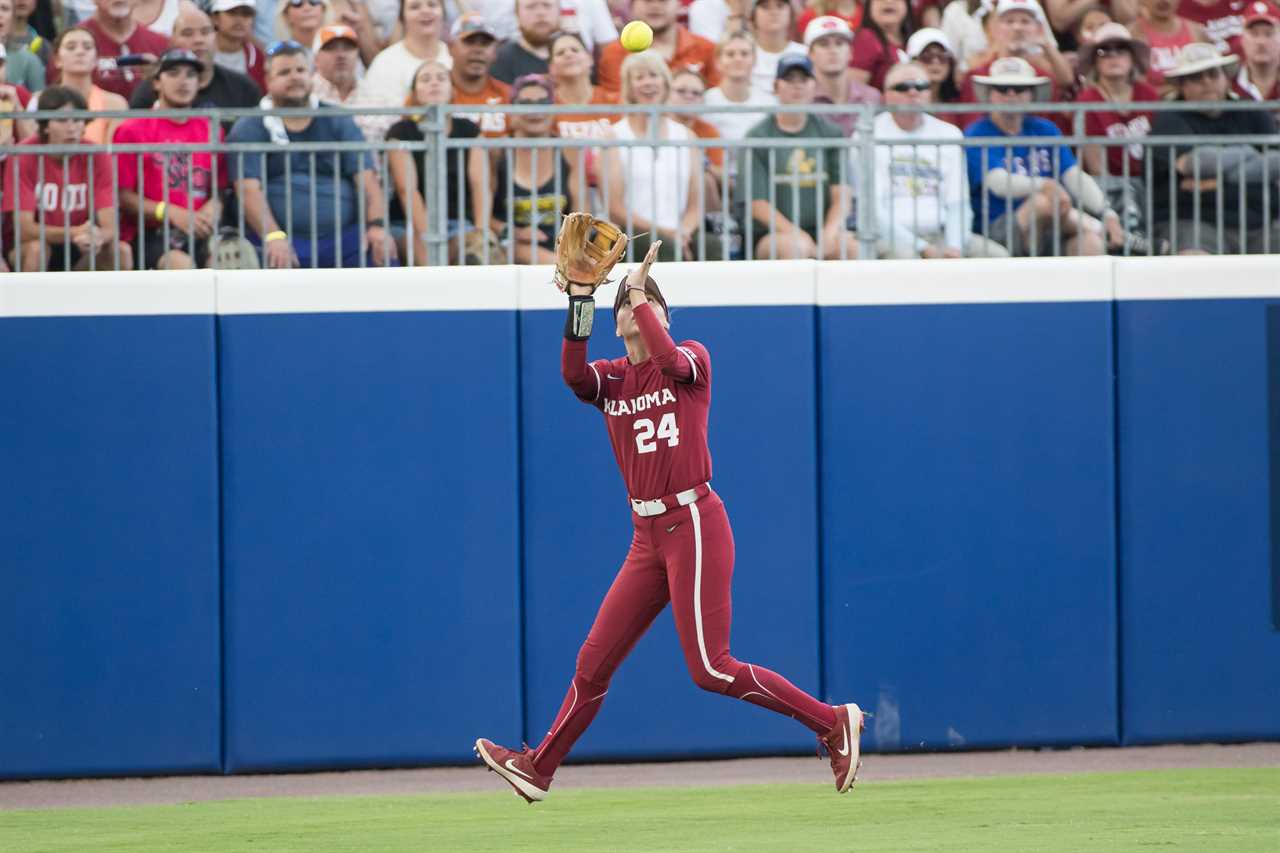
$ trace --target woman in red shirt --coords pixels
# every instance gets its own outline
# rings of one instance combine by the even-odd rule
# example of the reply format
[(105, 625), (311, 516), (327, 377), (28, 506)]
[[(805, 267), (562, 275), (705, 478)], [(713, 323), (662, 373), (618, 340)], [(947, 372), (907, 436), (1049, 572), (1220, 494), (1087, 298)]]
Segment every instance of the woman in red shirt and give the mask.
[(906, 42), (915, 29), (911, 8), (906, 0), (871, 0), (863, 25), (854, 39), (850, 73), (854, 81), (870, 85), (879, 90), (883, 90), (884, 78), (888, 68), (907, 59), (905, 51)]
[(1113, 110), (1085, 113), (1085, 131), (1088, 136), (1125, 140), (1136, 139), (1137, 143), (1084, 146), (1082, 159), (1087, 172), (1096, 175), (1109, 175), (1141, 178), (1145, 175), (1143, 137), (1147, 136), (1151, 126), (1152, 114), (1148, 109), (1132, 110), (1125, 105), (1135, 102), (1150, 102), (1159, 100), (1157, 89), (1140, 79), (1149, 67), (1149, 48), (1145, 43), (1133, 38), (1125, 26), (1109, 22), (1095, 32), (1093, 41), (1085, 43), (1080, 50), (1079, 68), (1086, 85), (1076, 100), (1081, 103), (1115, 103)]

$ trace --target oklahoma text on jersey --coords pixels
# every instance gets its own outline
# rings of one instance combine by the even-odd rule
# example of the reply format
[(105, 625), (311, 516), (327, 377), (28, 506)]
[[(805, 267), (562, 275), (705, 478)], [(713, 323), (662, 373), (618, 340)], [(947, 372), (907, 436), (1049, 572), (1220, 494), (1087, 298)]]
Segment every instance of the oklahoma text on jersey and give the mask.
[(605, 414), (616, 416), (633, 414), (670, 403), (676, 403), (676, 397), (668, 387), (660, 390), (634, 397), (629, 400), (605, 398), (602, 407)]

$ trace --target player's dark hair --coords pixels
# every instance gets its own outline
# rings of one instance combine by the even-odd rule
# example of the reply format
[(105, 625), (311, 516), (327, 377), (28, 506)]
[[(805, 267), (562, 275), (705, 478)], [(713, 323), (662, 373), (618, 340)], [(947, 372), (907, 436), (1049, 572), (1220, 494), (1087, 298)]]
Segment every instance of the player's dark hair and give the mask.
[[(43, 90), (37, 98), (37, 108), (41, 111), (56, 111), (68, 106), (78, 110), (88, 110), (88, 105), (82, 94), (76, 90), (69, 87), (57, 86), (50, 86)], [(48, 118), (37, 119), (38, 132), (41, 142), (48, 143)]]
[[(667, 319), (670, 323), (670, 309), (656, 282), (651, 276), (647, 276), (644, 287), (647, 296), (652, 296), (662, 308)], [(615, 321), (618, 313), (627, 297), (626, 276), (618, 282), (617, 292), (615, 296), (614, 309)]]

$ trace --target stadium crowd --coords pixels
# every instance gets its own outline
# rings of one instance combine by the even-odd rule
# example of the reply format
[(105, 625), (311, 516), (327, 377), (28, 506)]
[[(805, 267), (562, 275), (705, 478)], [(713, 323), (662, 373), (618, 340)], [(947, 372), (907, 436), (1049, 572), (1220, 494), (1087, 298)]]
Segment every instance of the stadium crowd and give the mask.
[[(178, 268), (239, 263), (272, 267), (426, 263), (428, 208), (438, 199), (422, 148), (377, 152), (351, 146), (329, 157), (285, 148), (293, 143), (423, 142), (423, 106), (532, 105), (540, 111), (448, 113), (449, 139), (512, 138), (512, 150), (476, 147), (448, 160), (445, 222), (452, 258), (548, 262), (560, 214), (592, 208), (640, 234), (636, 250), (661, 237), (664, 258), (721, 257), (722, 234), (749, 231), (755, 257), (857, 257), (856, 205), (873, 207), (880, 257), (1280, 251), (1280, 148), (1222, 139), (1276, 134), (1275, 116), (1266, 108), (1157, 111), (1134, 105), (1158, 100), (1271, 102), (1280, 99), (1280, 11), (1266, 0), (1045, 0), (825, 0), (438, 0), (0, 0), (0, 269)], [(833, 115), (773, 109), (810, 104), (914, 106), (875, 115), (874, 189), (860, 194), (843, 146), (786, 145), (786, 140), (850, 139), (861, 109)], [(250, 115), (214, 128), (206, 117), (161, 118), (150, 109), (298, 107), (340, 105), (350, 114), (297, 117)], [(651, 129), (647, 113), (577, 113), (580, 105), (756, 106), (755, 112), (664, 112)], [(1053, 140), (1073, 131), (1073, 116), (1047, 105), (1056, 102), (1106, 103), (1109, 109), (1084, 113), (1083, 132), (1115, 143), (1074, 147)], [(280, 145), (267, 156), (166, 150), (167, 145), (216, 141)], [(776, 147), (608, 146), (654, 136), (665, 141), (775, 139)], [(146, 153), (41, 154), (36, 146), (110, 143), (148, 145)], [(621, 24), (644, 20), (655, 33), (650, 49), (630, 55), (617, 40)], [(554, 137), (603, 142), (556, 152), (520, 146), (518, 140)], [(28, 111), (137, 111), (126, 118), (32, 118)], [(1215, 137), (1209, 145), (1150, 146), (1150, 142), (1167, 135)], [(963, 143), (1003, 137), (1044, 138), (1033, 146)], [(1043, 113), (1006, 112), (998, 106), (1046, 102)], [(929, 113), (935, 104), (971, 104), (972, 110)], [(404, 107), (405, 114), (368, 114), (371, 107)]]

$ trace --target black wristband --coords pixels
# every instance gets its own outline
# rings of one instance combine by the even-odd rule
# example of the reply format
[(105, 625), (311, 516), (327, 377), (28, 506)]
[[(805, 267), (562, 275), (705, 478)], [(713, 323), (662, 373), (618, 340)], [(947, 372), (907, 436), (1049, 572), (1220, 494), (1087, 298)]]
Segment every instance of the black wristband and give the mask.
[(595, 303), (594, 296), (571, 295), (569, 299), (568, 314), (566, 320), (564, 335), (567, 340), (582, 341), (587, 340), (590, 336), (592, 331)]
[(376, 227), (385, 228), (385, 221), (379, 217), (375, 219), (370, 219), (366, 221), (366, 229)]

